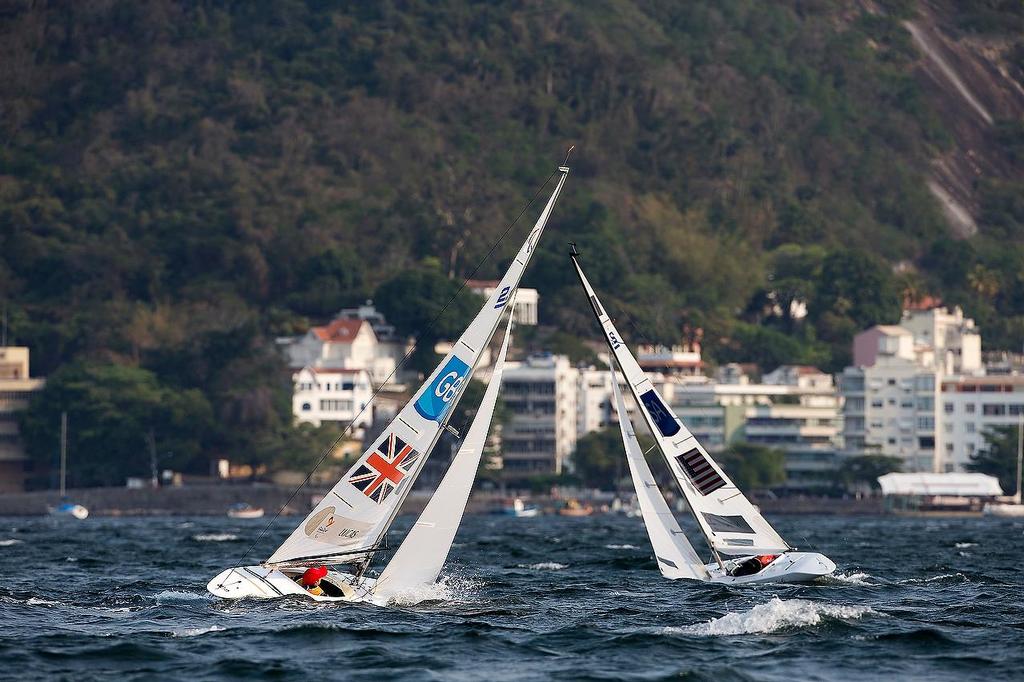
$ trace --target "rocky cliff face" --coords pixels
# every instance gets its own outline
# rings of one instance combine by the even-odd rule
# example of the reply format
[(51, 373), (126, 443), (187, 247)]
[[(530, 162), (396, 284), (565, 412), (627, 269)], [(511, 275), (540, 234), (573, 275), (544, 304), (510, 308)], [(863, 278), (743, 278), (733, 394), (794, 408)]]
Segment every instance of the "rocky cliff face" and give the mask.
[(963, 25), (963, 17), (953, 5), (939, 2), (923, 2), (918, 5), (916, 16), (903, 22), (921, 56), (915, 71), (953, 139), (953, 144), (934, 159), (929, 187), (943, 205), (944, 212), (956, 235), (967, 237), (977, 232), (976, 220), (980, 214), (979, 188), (981, 183), (991, 180), (1024, 180), (1024, 168), (1011, 149), (1001, 141), (1001, 131), (1007, 127), (1020, 126), (1024, 118), (1024, 79), (1020, 56), (1024, 51), (1024, 37), (1007, 25), (1006, 31), (967, 32)]

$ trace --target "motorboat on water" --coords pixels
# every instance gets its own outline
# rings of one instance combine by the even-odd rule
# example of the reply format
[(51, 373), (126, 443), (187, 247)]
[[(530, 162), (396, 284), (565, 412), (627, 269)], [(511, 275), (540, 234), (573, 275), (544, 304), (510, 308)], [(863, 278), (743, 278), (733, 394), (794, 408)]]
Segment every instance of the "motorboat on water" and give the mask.
[[(479, 313), (434, 371), (367, 450), (268, 559), (257, 565), (231, 567), (218, 574), (206, 585), (210, 593), (223, 598), (302, 596), (320, 602), (367, 602), (384, 605), (398, 596), (433, 584), (444, 565), (466, 508), (496, 404), (513, 322), (514, 303), (520, 280), (533, 255), (569, 172), (568, 166), (558, 167), (556, 185), (534, 227)], [(418, 519), (377, 578), (366, 575), (372, 559), (387, 549), (384, 539), (426, 460), (445, 429), (459, 435), (448, 423), (504, 315), (506, 319), (504, 335), (484, 397), (450, 466)], [(322, 594), (313, 594), (300, 583), (310, 568), (329, 567), (319, 583)]]
[(242, 502), (231, 505), (227, 511), (227, 516), (234, 519), (256, 519), (263, 518), (265, 514), (264, 508), (258, 507), (254, 507), (247, 503)]
[(538, 506), (534, 504), (527, 504), (520, 497), (515, 497), (510, 506), (502, 507), (491, 513), (498, 515), (511, 516), (519, 518), (531, 518), (539, 516), (540, 510)]
[(88, 518), (89, 514), (89, 510), (83, 505), (71, 502), (64, 502), (49, 508), (49, 515), (56, 517), (71, 518), (81, 520)]
[(808, 582), (835, 572), (836, 565), (822, 554), (798, 551), (787, 543), (750, 502), (669, 407), (629, 350), (586, 277), (573, 247), (572, 261), (619, 371), (677, 484), (711, 552), (712, 560), (706, 563), (699, 557), (672, 513), (649, 468), (631, 423), (614, 369), (611, 369), (614, 400), (627, 460), (643, 518), (662, 576), (671, 579), (686, 579), (728, 584)]

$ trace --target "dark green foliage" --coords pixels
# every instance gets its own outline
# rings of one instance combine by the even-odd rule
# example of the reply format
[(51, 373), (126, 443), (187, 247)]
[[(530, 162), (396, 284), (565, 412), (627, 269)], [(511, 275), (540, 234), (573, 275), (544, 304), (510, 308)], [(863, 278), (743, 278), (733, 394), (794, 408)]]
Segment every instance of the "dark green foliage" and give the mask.
[(900, 472), (902, 463), (899, 458), (881, 455), (861, 455), (846, 459), (842, 464), (838, 472), (838, 483), (848, 488), (854, 488), (860, 485), (866, 485), (875, 490), (879, 489), (878, 477), (893, 472)]
[(578, 440), (572, 458), (574, 472), (586, 486), (604, 489), (614, 489), (616, 483), (626, 471), (626, 465), (622, 439), (617, 427), (588, 433)]
[(737, 443), (729, 446), (727, 450), (715, 456), (716, 461), (720, 464), (741, 490), (750, 491), (779, 485), (785, 482), (785, 455), (781, 450), (750, 443)]
[(1006, 494), (1013, 494), (1017, 487), (1018, 437), (1017, 427), (1011, 426), (1000, 426), (987, 428), (984, 434), (986, 445), (975, 454), (971, 456), (971, 461), (967, 466), (968, 470), (997, 476), (1001, 487)]
[[(950, 242), (922, 175), (950, 139), (912, 75), (917, 55), (901, 21), (915, 14), (911, 2), (885, 0), (878, 15), (822, 2), (729, 0), (532, 3), (263, 1), (238, 3), (82, 2), (9, 4), (0, 21), (0, 298), (9, 302), (12, 340), (31, 346), (36, 372), (48, 375), (72, 360), (150, 371), (160, 391), (200, 391), (218, 424), (199, 445), (206, 456), (266, 458), (291, 443), (287, 374), (267, 350), (276, 335), (298, 333), (372, 293), (399, 328), (423, 336), (416, 367), (432, 368), (434, 339), (460, 329), (478, 303), (463, 295), (430, 332), (412, 302), (429, 303), (428, 319), (474, 269), (572, 142), (577, 144), (572, 176), (524, 284), (540, 289), (542, 322), (571, 337), (595, 338), (594, 323), (567, 263), (566, 241), (578, 241), (590, 276), (630, 341), (678, 342), (682, 329), (701, 330), (707, 357), (843, 365), (851, 335), (867, 324), (892, 320), (899, 293), (889, 270), (899, 260), (922, 266), (921, 285), (978, 318), (989, 346), (1010, 345), (1024, 325), (1019, 181), (984, 186), (981, 234), (967, 242)], [(970, 30), (1009, 32), (1021, 11), (1013, 3), (994, 1), (954, 7)], [(509, 260), (537, 214), (534, 204), (474, 276), (495, 277)], [(1019, 158), (1019, 125), (1004, 122), (996, 133), (1012, 159)], [(808, 319), (791, 315), (793, 301), (811, 306)]]

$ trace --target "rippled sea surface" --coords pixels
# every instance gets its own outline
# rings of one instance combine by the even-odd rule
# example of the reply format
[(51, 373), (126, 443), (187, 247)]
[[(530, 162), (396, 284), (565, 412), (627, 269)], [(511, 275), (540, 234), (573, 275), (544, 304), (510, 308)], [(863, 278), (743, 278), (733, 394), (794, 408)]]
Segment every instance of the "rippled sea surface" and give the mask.
[[(75, 523), (42, 518), (0, 519), (0, 676), (21, 679), (392, 679), (788, 680), (908, 679), (947, 680), (1024, 678), (1024, 521), (990, 519), (777, 517), (771, 520), (792, 543), (827, 553), (839, 566), (839, 577), (819, 585), (732, 588), (663, 580), (657, 570), (640, 521), (615, 515), (584, 518), (466, 518), (441, 585), (420, 595), (422, 601), (387, 607), (315, 604), (300, 600), (221, 602), (205, 593), (207, 579), (236, 561), (266, 523), (215, 518), (90, 519)], [(292, 520), (280, 520), (254, 554), (264, 558), (291, 528)], [(399, 519), (396, 540), (413, 519)]]

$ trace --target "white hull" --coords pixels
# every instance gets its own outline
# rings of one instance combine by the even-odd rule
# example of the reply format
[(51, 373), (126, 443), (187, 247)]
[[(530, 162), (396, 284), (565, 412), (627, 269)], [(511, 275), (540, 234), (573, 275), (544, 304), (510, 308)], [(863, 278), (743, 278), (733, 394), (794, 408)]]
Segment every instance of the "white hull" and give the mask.
[(318, 602), (343, 602), (356, 603), (372, 601), (372, 589), (376, 581), (371, 578), (357, 579), (354, 575), (340, 572), (331, 569), (323, 580), (336, 588), (340, 596), (312, 595), (295, 580), (304, 573), (304, 568), (278, 569), (256, 565), (226, 569), (211, 580), (207, 586), (208, 591), (215, 596), (227, 599), (237, 599), (248, 598), (271, 599), (297, 596)]
[(986, 504), (983, 509), (983, 514), (987, 516), (1011, 518), (1024, 517), (1024, 504)]
[(76, 504), (65, 504), (55, 508), (51, 508), (49, 512), (51, 516), (62, 517), (71, 517), (75, 519), (82, 520), (86, 519), (89, 515), (88, 509), (82, 505)]
[[(836, 569), (836, 564), (822, 554), (806, 552), (787, 552), (756, 574), (735, 577), (729, 575), (716, 563), (710, 563), (705, 566), (710, 576), (702, 582), (726, 584), (802, 583), (809, 582), (832, 574)], [(741, 557), (726, 562), (728, 567), (749, 557)]]
[(238, 519), (258, 519), (264, 517), (265, 513), (261, 507), (256, 509), (230, 510), (226, 513), (228, 517)]

